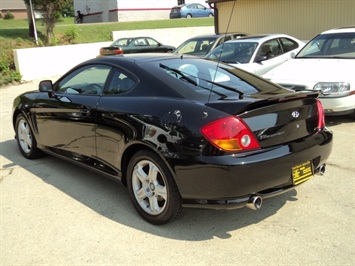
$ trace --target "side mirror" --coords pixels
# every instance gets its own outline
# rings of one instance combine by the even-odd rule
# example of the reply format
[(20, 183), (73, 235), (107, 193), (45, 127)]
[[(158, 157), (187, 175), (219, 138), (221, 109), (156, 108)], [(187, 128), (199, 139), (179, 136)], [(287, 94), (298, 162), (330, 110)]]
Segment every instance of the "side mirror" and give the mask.
[(290, 56), (291, 58), (295, 58), (296, 54), (295, 52), (291, 52)]
[(255, 60), (256, 63), (261, 63), (261, 62), (266, 60), (269, 58), (266, 56), (258, 56)]
[(53, 85), (51, 80), (44, 80), (39, 83), (39, 91), (44, 92), (53, 92)]

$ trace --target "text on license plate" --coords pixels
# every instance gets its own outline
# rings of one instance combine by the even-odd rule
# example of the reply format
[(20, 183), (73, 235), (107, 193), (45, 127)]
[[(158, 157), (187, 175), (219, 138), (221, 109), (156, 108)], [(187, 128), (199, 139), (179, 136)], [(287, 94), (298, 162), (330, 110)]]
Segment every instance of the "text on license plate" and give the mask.
[(296, 166), (292, 167), (292, 176), (294, 185), (297, 185), (304, 182), (308, 180), (313, 176), (312, 165), (310, 161), (308, 161), (306, 162)]

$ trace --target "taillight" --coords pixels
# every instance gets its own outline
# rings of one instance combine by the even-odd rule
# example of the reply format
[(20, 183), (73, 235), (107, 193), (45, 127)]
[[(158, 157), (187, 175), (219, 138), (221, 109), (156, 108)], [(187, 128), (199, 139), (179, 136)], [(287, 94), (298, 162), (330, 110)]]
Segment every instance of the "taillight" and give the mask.
[(114, 50), (114, 54), (123, 54), (123, 50), (119, 48)]
[(260, 145), (254, 136), (252, 132), (245, 123), (241, 119), (236, 117), (230, 116), (213, 121), (206, 125), (201, 128), (201, 132), (206, 139), (212, 144), (219, 149), (232, 152), (250, 150), (255, 149), (259, 149)]
[(325, 119), (324, 110), (321, 102), (318, 98), (317, 101), (318, 117), (318, 124), (317, 129), (320, 130), (324, 128), (325, 126)]
[(104, 55), (104, 51), (101, 47), (100, 51), (100, 55)]

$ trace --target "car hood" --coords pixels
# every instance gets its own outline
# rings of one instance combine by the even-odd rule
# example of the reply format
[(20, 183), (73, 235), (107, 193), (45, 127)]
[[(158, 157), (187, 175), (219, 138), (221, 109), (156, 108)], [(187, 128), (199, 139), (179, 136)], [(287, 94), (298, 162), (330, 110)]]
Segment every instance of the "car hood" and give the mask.
[(354, 77), (353, 72), (355, 68), (355, 60), (351, 59), (292, 59), (277, 67), (263, 75), (263, 77), (277, 83), (297, 83), (312, 82), (316, 83), (321, 82), (354, 82)]

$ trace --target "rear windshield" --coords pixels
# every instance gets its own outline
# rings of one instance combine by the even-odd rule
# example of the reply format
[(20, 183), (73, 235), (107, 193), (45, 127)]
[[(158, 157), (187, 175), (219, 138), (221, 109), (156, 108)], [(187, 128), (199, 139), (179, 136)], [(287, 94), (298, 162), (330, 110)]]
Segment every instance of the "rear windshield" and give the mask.
[[(179, 59), (175, 60), (164, 60), (156, 64), (156, 66), (169, 75), (169, 79), (173, 78), (183, 85), (184, 91), (178, 91), (183, 94), (187, 87), (194, 94), (194, 98), (204, 99), (208, 98), (215, 99), (236, 99), (240, 98), (240, 95), (249, 95), (261, 92), (267, 92), (279, 90), (281, 89), (254, 75), (228, 65), (203, 59)], [(169, 84), (175, 89), (176, 86)]]

